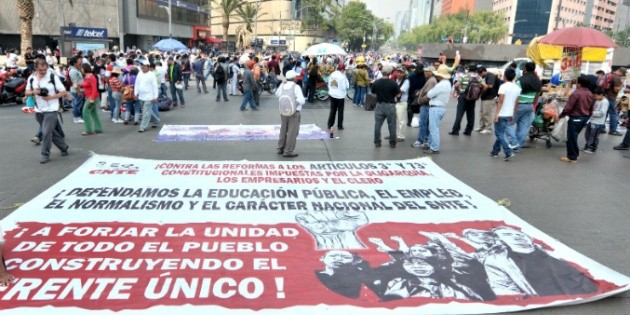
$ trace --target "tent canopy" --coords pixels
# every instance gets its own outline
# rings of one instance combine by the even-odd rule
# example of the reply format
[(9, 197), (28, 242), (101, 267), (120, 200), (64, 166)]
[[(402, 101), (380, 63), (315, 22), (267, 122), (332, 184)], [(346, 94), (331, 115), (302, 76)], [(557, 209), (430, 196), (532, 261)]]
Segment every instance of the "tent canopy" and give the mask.
[[(558, 60), (562, 58), (563, 47), (554, 45), (545, 44), (540, 42), (542, 37), (535, 37), (530, 43), (527, 50), (526, 55), (540, 65), (545, 65), (545, 60)], [(582, 51), (582, 61), (599, 62), (603, 62), (606, 58), (607, 48), (584, 47)]]

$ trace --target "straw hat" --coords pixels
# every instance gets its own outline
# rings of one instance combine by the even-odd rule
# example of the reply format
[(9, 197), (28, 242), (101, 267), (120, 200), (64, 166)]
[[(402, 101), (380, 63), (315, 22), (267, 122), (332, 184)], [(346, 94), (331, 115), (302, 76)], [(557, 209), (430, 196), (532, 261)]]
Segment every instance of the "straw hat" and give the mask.
[(451, 75), (449, 69), (444, 65), (440, 65), (437, 70), (438, 71), (433, 71), (434, 76), (438, 76), (444, 79), (450, 79), (451, 77)]
[(120, 74), (118, 75), (122, 74), (122, 73), (119, 67), (114, 67), (112, 71), (110, 72), (113, 74)]

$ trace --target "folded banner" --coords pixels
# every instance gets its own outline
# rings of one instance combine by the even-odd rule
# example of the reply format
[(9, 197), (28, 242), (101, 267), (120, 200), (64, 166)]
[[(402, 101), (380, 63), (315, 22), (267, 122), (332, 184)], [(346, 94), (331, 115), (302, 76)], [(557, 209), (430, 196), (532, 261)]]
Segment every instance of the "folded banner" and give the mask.
[(445, 172), (430, 160), (331, 162), (240, 162), (163, 161), (94, 155), (73, 173), (5, 218), (0, 224), (5, 232), (6, 266), (17, 278), (14, 284), (0, 289), (3, 314), (110, 314), (112, 310), (121, 314), (275, 314), (428, 314), (493, 313), (588, 302), (628, 290), (630, 279), (576, 252), (548, 236)]
[[(196, 141), (243, 141), (278, 140), (280, 132), (280, 125), (164, 125), (154, 141), (159, 142), (173, 142)], [(329, 134), (323, 131), (314, 124), (302, 124), (299, 129), (298, 140), (316, 140), (329, 138)]]

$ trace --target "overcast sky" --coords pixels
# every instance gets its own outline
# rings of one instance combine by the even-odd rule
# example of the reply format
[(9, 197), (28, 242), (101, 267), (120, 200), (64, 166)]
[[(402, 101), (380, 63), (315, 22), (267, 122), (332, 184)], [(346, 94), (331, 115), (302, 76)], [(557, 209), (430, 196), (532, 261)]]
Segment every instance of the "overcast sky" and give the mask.
[(363, 0), (367, 5), (368, 9), (370, 9), (374, 15), (384, 18), (389, 17), (393, 21), (394, 18), (397, 11), (406, 11), (408, 8), (409, 0)]

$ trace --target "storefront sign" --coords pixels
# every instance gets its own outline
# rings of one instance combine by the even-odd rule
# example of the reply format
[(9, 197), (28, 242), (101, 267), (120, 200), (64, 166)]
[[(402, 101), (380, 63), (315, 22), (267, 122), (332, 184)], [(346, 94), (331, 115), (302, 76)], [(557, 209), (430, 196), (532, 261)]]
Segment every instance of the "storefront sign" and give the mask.
[(561, 78), (563, 81), (576, 79), (580, 75), (581, 71), (582, 61), (582, 48), (568, 47), (564, 47), (563, 50), (561, 62)]
[(107, 29), (100, 28), (78, 27), (65, 27), (61, 30), (63, 31), (63, 36), (67, 39), (82, 39), (103, 40), (107, 40), (108, 36)]

